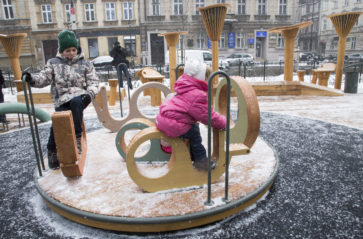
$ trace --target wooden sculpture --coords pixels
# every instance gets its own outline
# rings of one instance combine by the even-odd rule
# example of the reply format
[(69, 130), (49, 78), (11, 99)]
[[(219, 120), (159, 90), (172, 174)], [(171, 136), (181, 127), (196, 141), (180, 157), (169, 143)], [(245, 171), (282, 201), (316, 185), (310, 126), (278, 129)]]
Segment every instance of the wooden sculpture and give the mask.
[[(128, 145), (123, 146), (126, 150), (126, 162), (129, 175), (137, 185), (145, 191), (152, 192), (177, 188), (182, 188), (195, 185), (201, 185), (206, 184), (207, 176), (207, 171), (199, 171), (193, 167), (188, 148), (185, 142), (179, 138), (169, 138), (162, 133), (154, 126), (145, 127), (141, 130), (133, 137)], [(230, 131), (231, 136), (230, 153), (230, 158), (235, 155), (247, 154), (257, 138), (259, 132), (260, 120), (260, 115), (258, 103), (256, 95), (251, 85), (241, 77), (231, 77), (231, 86), (234, 91), (238, 101), (238, 117), (237, 121)], [(162, 176), (155, 178), (149, 178), (141, 174), (135, 159), (135, 152), (140, 145), (150, 140), (159, 140), (162, 138), (172, 146), (172, 152), (168, 164), (168, 172)], [(212, 181), (217, 180), (225, 171), (225, 131), (218, 131), (217, 135), (218, 143), (213, 145), (213, 153), (212, 157), (217, 159), (217, 167), (212, 172)], [(219, 83), (216, 93), (216, 101), (220, 113), (227, 113), (225, 98), (227, 94), (226, 80)], [(138, 122), (141, 124), (146, 123), (142, 120), (135, 119), (132, 123)], [(154, 157), (156, 155), (149, 155)]]
[(14, 82), (16, 83), (16, 87), (18, 92), (23, 91), (23, 88), (21, 80), (21, 74), (22, 76), (19, 59), (23, 40), (28, 35), (25, 33), (14, 33), (16, 34), (6, 35), (0, 34), (0, 40), (2, 43), (4, 47), (7, 54), (11, 61), (11, 64), (14, 75)]
[(86, 137), (85, 126), (83, 121), (83, 129), (81, 143), (81, 148), (82, 152), (80, 156), (77, 147), (73, 119), (71, 111), (64, 111), (60, 112), (55, 112), (52, 116), (52, 123), (56, 145), (57, 145), (57, 152), (61, 170), (64, 176), (67, 177), (82, 176), (86, 158), (87, 150)]
[(136, 118), (145, 118), (153, 122), (155, 121), (155, 118), (149, 117), (144, 116), (140, 111), (137, 106), (137, 101), (139, 96), (144, 90), (149, 89), (157, 89), (162, 92), (165, 96), (171, 93), (170, 89), (166, 86), (160, 83), (154, 82), (150, 82), (144, 84), (136, 90), (133, 93), (130, 99), (129, 106), (130, 111), (127, 116), (119, 120), (112, 117), (109, 111), (107, 101), (106, 87), (101, 87), (100, 91), (95, 100), (92, 101), (93, 105), (95, 109), (99, 120), (103, 125), (104, 127), (108, 129), (112, 132), (118, 132), (123, 125), (130, 120)]
[[(218, 63), (219, 53), (218, 46), (218, 42), (222, 31), (227, 10), (227, 7), (231, 6), (228, 4), (215, 4), (204, 7), (199, 7), (198, 9), (200, 12), (209, 38), (212, 42), (212, 72), (218, 71), (219, 68)], [(217, 87), (218, 82), (218, 78), (216, 76), (213, 80), (213, 88)]]
[(342, 77), (344, 62), (346, 42), (347, 37), (354, 25), (357, 21), (359, 17), (363, 12), (344, 12), (346, 13), (333, 14), (328, 16), (332, 22), (337, 33), (339, 37), (338, 49), (337, 60), (336, 73), (335, 80), (335, 84), (334, 88), (337, 89), (341, 89), (341, 85)]
[[(162, 83), (162, 82), (165, 77), (166, 76), (161, 75), (158, 71), (153, 68), (149, 67), (145, 67), (136, 73), (136, 76), (141, 79), (139, 80), (143, 83), (153, 82), (157, 82)], [(161, 91), (155, 88), (149, 88), (145, 89), (144, 96), (149, 95), (151, 98), (151, 105), (154, 106), (159, 106), (161, 103)]]
[(176, 66), (177, 65), (176, 62), (176, 46), (178, 42), (180, 34), (186, 34), (189, 32), (169, 32), (167, 33), (161, 33), (157, 35), (160, 36), (164, 36), (169, 47), (169, 70), (170, 88), (173, 93), (174, 91), (174, 86), (176, 79), (177, 79), (175, 74)]
[(293, 79), (294, 54), (294, 41), (296, 37), (299, 30), (307, 27), (311, 25), (313, 21), (307, 21), (309, 22), (305, 22), (289, 26), (279, 27), (270, 29), (268, 33), (281, 33), (285, 40), (285, 45), (284, 64), (284, 80), (287, 81), (292, 81)]

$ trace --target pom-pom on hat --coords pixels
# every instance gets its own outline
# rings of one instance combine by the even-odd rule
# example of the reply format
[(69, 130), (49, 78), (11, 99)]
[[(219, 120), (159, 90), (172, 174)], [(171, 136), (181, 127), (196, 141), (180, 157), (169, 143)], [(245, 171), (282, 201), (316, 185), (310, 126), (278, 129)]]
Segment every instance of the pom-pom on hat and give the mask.
[(78, 48), (78, 43), (77, 39), (75, 35), (72, 31), (65, 30), (61, 32), (60, 32), (58, 36), (58, 38), (59, 52), (61, 53), (66, 49), (70, 47), (74, 47)]
[(207, 66), (206, 64), (198, 60), (192, 59), (185, 62), (184, 73), (190, 76), (199, 80), (205, 81), (206, 68)]

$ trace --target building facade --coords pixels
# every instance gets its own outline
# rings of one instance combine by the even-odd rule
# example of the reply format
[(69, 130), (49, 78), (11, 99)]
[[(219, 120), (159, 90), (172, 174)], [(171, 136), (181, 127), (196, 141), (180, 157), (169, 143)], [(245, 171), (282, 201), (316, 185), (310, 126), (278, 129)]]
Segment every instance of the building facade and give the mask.
[[(158, 33), (181, 31), (187, 31), (188, 35), (182, 35), (178, 47), (184, 49), (211, 49), (211, 43), (208, 37), (201, 16), (197, 8), (217, 3), (229, 3), (229, 7), (219, 43), (220, 55), (225, 56), (231, 53), (239, 52), (250, 53), (258, 60), (266, 60), (273, 61), (284, 55), (284, 41), (281, 35), (267, 33), (268, 29), (297, 23), (296, 12), (298, 4), (295, 0), (1, 0), (0, 23), (0, 34), (8, 34), (23, 32), (28, 34), (23, 43), (20, 60), (22, 65), (31, 65), (38, 67), (44, 65), (47, 60), (55, 56), (57, 49), (57, 34), (64, 29), (70, 29), (75, 31), (86, 58), (93, 59), (98, 56), (108, 55), (114, 42), (118, 41), (132, 52), (132, 59), (135, 63), (159, 65), (165, 64), (164, 57), (167, 47), (165, 39), (158, 36)], [(2, 45), (0, 45), (0, 65), (5, 66), (10, 64)], [(75, 11), (75, 19), (72, 19), (72, 11)]]

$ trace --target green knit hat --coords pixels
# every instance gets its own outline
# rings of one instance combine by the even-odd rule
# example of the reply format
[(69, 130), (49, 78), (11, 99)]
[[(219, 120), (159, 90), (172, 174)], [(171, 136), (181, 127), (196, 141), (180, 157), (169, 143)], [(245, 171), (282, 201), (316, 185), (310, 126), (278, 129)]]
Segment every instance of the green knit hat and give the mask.
[(58, 36), (58, 38), (59, 52), (61, 53), (66, 49), (70, 47), (74, 47), (78, 48), (78, 43), (77, 39), (75, 35), (72, 31), (65, 30), (61, 32), (60, 32)]

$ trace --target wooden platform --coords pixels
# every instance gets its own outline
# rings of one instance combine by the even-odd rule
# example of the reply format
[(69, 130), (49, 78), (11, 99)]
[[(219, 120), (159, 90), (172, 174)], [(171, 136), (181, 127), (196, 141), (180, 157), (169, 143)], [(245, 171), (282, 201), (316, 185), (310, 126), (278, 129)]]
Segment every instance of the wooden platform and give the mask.
[[(261, 138), (257, 140), (249, 155), (237, 156), (232, 157), (229, 173), (229, 204), (223, 201), (225, 191), (224, 187), (225, 179), (223, 175), (212, 186), (212, 199), (215, 204), (208, 206), (204, 205), (207, 198), (207, 186), (193, 187), (148, 193), (141, 190), (129, 177), (125, 162), (118, 153), (114, 143), (115, 133), (110, 133), (106, 128), (87, 134), (88, 143), (87, 160), (82, 177), (70, 178), (65, 178), (59, 170), (51, 170), (45, 171), (43, 177), (36, 177), (35, 181), (38, 190), (49, 206), (62, 215), (74, 221), (91, 226), (114, 230), (125, 231), (151, 232), (176, 230), (193, 227), (220, 220), (234, 214), (252, 204), (266, 193), (277, 174), (278, 160), (273, 151)], [(152, 164), (138, 163), (138, 170), (144, 175), (151, 178), (160, 176), (168, 172), (167, 164)]]
[(290, 95), (305, 95), (326, 96), (342, 96), (344, 95), (342, 91), (327, 87), (313, 84), (299, 81), (289, 81), (291, 82), (284, 81), (279, 82), (259, 82), (251, 83), (255, 91), (257, 96), (267, 96)]

